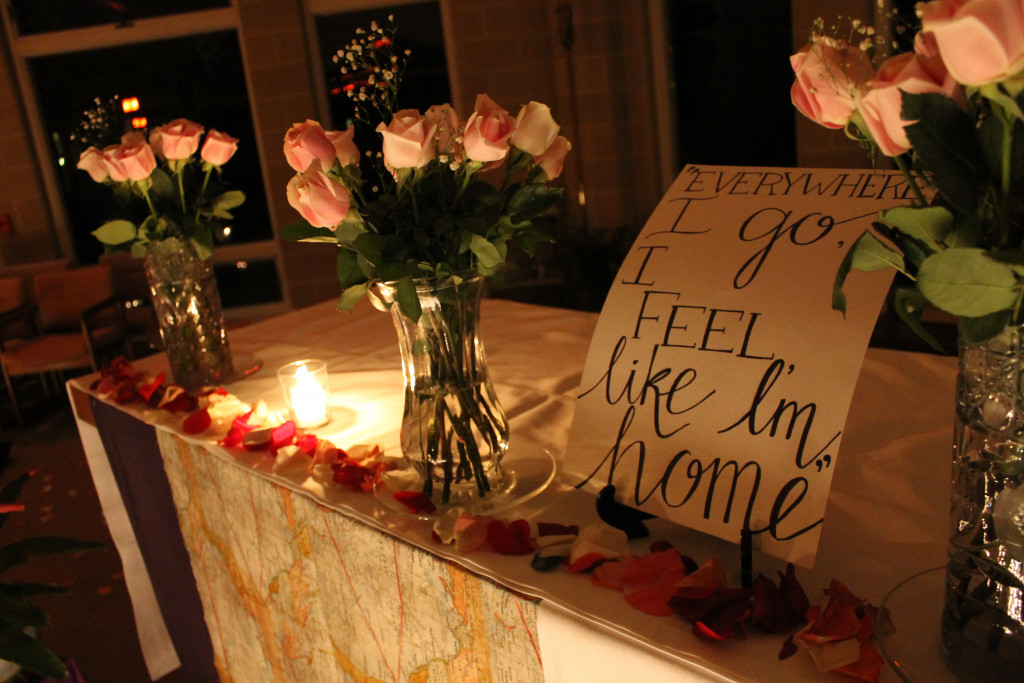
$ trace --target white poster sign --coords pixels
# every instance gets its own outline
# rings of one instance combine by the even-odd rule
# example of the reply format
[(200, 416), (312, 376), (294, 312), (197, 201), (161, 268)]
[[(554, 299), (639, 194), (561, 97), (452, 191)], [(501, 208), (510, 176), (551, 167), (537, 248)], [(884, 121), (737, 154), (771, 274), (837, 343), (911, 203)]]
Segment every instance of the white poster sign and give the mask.
[(846, 251), (884, 208), (910, 202), (905, 180), (896, 172), (859, 170), (708, 167), (688, 165), (663, 198), (626, 257), (606, 301), (588, 354), (563, 471), (571, 485), (596, 491), (613, 484), (618, 502), (737, 543), (746, 528), (756, 548), (804, 566), (812, 566), (847, 413), (867, 345), (891, 279), (891, 272), (853, 273), (846, 283), (847, 315), (832, 309), (832, 284)]

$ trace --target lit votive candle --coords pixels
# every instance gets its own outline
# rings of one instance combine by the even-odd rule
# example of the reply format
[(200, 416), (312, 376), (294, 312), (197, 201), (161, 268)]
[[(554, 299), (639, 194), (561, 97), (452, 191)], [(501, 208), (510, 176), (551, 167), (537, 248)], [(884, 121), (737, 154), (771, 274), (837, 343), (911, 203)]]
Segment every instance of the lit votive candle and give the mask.
[(326, 362), (318, 360), (304, 360), (291, 363), (280, 368), (278, 375), (287, 404), (297, 427), (305, 429), (321, 426), (329, 421), (329, 385)]

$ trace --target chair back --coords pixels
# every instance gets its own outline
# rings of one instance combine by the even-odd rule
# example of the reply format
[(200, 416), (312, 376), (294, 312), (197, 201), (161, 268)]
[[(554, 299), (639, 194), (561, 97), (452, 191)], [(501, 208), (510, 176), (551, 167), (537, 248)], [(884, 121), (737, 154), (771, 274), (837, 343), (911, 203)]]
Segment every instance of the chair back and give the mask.
[(79, 319), (82, 312), (89, 307), (111, 297), (114, 293), (113, 275), (109, 265), (100, 264), (63, 271), (54, 271), (36, 274), (33, 281), (35, 301), (38, 311), (39, 326), (42, 332), (70, 331), (79, 329)]
[[(18, 275), (9, 277), (0, 277), (0, 315), (16, 310), (28, 302), (24, 279)], [(27, 337), (35, 334), (35, 329), (31, 320), (23, 320), (13, 321), (0, 328), (0, 342), (11, 339)]]

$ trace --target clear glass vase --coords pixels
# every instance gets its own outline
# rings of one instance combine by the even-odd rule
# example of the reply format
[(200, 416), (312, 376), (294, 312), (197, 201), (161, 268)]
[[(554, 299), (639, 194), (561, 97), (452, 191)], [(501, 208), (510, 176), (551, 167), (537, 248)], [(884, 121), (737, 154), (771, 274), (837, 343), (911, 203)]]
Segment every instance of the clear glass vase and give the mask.
[(404, 375), (404, 408), (401, 426), (402, 454), (418, 474), (421, 491), (438, 504), (453, 506), (477, 501), (505, 491), (512, 477), (501, 469), (501, 461), (508, 448), (509, 430), (507, 419), (490, 381), (483, 345), (477, 334), (484, 277), (475, 276), (464, 279), (418, 280), (416, 290), (422, 312), (418, 320), (412, 320), (400, 310), (396, 283), (381, 283), (374, 286), (374, 295), (390, 310), (399, 339)]
[(170, 238), (151, 243), (145, 257), (145, 269), (159, 326), (164, 349), (167, 355), (174, 381), (193, 393), (205, 386), (219, 386), (230, 380), (233, 373), (233, 365), (215, 276), (209, 260), (200, 258), (190, 242)]
[(946, 594), (941, 626), (943, 647), (948, 664), (962, 680), (983, 681), (1024, 680), (1024, 327), (1010, 326), (988, 342), (971, 344), (960, 341), (957, 389), (957, 418), (955, 424), (949, 560), (946, 572)]

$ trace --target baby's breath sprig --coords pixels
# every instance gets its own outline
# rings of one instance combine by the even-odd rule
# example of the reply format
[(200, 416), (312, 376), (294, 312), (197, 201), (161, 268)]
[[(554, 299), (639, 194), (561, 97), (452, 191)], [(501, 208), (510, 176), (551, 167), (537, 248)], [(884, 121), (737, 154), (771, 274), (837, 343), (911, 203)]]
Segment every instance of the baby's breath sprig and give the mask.
[(393, 15), (389, 15), (387, 27), (381, 27), (376, 21), (371, 22), (369, 31), (358, 27), (355, 38), (333, 56), (333, 61), (341, 64), (340, 69), (345, 83), (345, 92), (354, 105), (355, 118), (374, 129), (378, 123), (389, 121), (397, 107), (397, 94), (410, 50), (397, 51), (394, 40), (396, 32)]
[(99, 97), (94, 97), (93, 106), (83, 112), (82, 119), (76, 128), (69, 136), (70, 141), (82, 143), (83, 149), (92, 146), (101, 149), (109, 145), (119, 143), (122, 133), (122, 124), (120, 110), (120, 95), (115, 95), (105, 100)]

